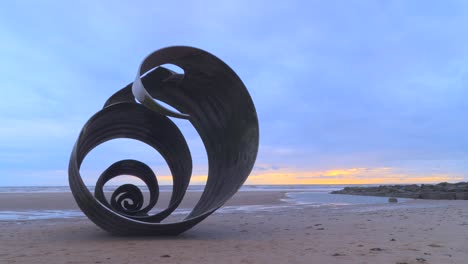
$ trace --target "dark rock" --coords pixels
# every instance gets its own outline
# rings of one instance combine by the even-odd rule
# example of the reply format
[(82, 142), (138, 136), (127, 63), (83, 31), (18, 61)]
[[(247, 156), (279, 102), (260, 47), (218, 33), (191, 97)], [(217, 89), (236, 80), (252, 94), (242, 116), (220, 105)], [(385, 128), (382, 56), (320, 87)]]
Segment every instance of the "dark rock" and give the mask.
[(442, 200), (455, 200), (455, 193), (447, 192), (442, 192), (438, 191), (440, 192), (423, 192), (420, 197), (423, 199)]
[(468, 200), (468, 182), (461, 182), (453, 184), (445, 182), (433, 185), (431, 184), (423, 184), (419, 186), (415, 184), (409, 185), (382, 185), (374, 187), (345, 187), (344, 189), (337, 191), (333, 191), (332, 194), (341, 194), (358, 195), (373, 196), (406, 198), (419, 199), (449, 200)]
[(441, 245), (432, 243), (433, 244), (426, 245), (430, 247), (438, 248), (443, 247)]
[(388, 200), (389, 203), (397, 203), (398, 202), (397, 198), (393, 197), (390, 197)]
[(459, 192), (455, 193), (455, 196), (457, 200), (468, 200), (468, 192)]
[(449, 186), (445, 188), (445, 191), (448, 192), (454, 192), (458, 189), (457, 186)]
[(396, 196), (400, 198), (419, 199), (420, 197), (420, 193), (418, 192), (410, 193), (412, 192), (403, 192), (405, 193), (401, 193)]

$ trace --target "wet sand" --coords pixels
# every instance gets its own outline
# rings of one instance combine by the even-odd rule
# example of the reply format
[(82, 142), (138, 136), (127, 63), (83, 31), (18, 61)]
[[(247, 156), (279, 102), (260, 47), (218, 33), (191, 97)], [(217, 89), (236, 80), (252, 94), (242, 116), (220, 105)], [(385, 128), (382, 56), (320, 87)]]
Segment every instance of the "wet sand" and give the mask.
[[(11, 210), (80, 210), (70, 192), (57, 193), (0, 193), (0, 211)], [(284, 192), (270, 191), (259, 191), (257, 192), (251, 191), (239, 192), (226, 203), (227, 206), (244, 205), (267, 204), (277, 203), (280, 199), (284, 197)], [(179, 208), (193, 208), (203, 192), (187, 192)], [(170, 198), (170, 192), (161, 192), (157, 203), (156, 208), (164, 208), (168, 205)], [(111, 193), (106, 193), (106, 197), (110, 197)], [(144, 193), (146, 200), (148, 196), (147, 193)]]
[[(419, 200), (401, 204), (384, 204), (377, 207), (369, 205), (321, 208), (306, 205), (286, 207), (282, 206), (268, 211), (216, 213), (189, 231), (177, 237), (115, 237), (101, 230), (86, 218), (15, 221), (0, 221), (0, 263), (277, 263), (461, 263), (465, 263), (468, 258), (468, 201), (442, 201)], [(74, 202), (70, 194), (0, 194), (0, 210), (20, 208), (24, 210), (61, 206), (65, 209), (73, 208)], [(230, 205), (285, 204), (279, 200), (284, 196), (282, 192), (240, 192), (230, 201)], [(183, 207), (192, 205), (198, 194), (191, 193)]]

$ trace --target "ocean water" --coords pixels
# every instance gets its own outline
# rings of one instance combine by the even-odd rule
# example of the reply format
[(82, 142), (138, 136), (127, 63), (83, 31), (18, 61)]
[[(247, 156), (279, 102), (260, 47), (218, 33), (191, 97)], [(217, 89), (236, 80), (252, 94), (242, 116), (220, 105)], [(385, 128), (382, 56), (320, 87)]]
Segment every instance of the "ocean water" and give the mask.
[[(282, 191), (286, 192), (285, 198), (281, 200), (283, 203), (268, 205), (225, 206), (216, 211), (216, 213), (226, 214), (233, 213), (247, 213), (270, 212), (293, 208), (300, 209), (306, 207), (340, 209), (345, 208), (351, 205), (372, 205), (371, 209), (380, 207), (388, 204), (388, 198), (382, 197), (358, 196), (334, 194), (330, 194), (330, 191), (339, 190), (348, 185), (245, 185), (240, 190), (241, 192), (256, 191)], [(0, 211), (0, 221), (17, 221), (47, 219), (62, 218), (80, 218), (85, 217), (81, 211), (75, 210), (30, 210), (26, 211)], [(41, 187), (0, 187), (0, 193), (41, 193), (70, 192), (69, 186), (43, 186)], [(179, 215), (188, 214), (192, 208), (179, 208), (172, 215)], [(203, 192), (204, 186), (195, 185), (189, 187), (188, 192)], [(160, 192), (171, 192), (172, 186), (160, 186)], [(119, 186), (105, 186), (105, 190), (110, 192)], [(409, 199), (399, 199), (400, 205)], [(90, 191), (95, 190), (91, 186)], [(140, 187), (144, 191), (146, 187)]]
[[(382, 204), (388, 203), (388, 197), (362, 196), (353, 195), (333, 194), (322, 192), (288, 192), (285, 199), (282, 200), (293, 204), (314, 205), (312, 204), (319, 205), (359, 205)], [(397, 198), (400, 202), (404, 202), (410, 199)]]
[[(335, 190), (339, 190), (348, 185), (245, 185), (241, 187), (240, 191), (300, 191), (323, 192), (327, 193)], [(70, 192), (69, 186), (0, 186), (0, 193), (47, 193), (66, 192)], [(191, 185), (187, 188), (189, 192), (200, 192), (204, 190), (204, 185)], [(160, 192), (172, 192), (172, 186), (170, 185), (160, 185)], [(118, 186), (108, 186), (104, 186), (104, 191), (111, 192), (115, 190)], [(143, 192), (148, 190), (146, 186), (138, 186)], [(94, 186), (88, 186), (89, 189), (92, 193), (94, 190)]]

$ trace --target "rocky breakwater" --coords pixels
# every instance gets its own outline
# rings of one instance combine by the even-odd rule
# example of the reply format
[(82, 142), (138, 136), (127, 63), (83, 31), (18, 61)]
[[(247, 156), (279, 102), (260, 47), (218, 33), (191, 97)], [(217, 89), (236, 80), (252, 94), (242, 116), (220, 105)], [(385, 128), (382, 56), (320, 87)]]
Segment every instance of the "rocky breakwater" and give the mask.
[(423, 199), (446, 200), (468, 200), (468, 182), (450, 183), (444, 182), (439, 184), (403, 185), (384, 185), (373, 187), (346, 187), (342, 190), (330, 192), (333, 194), (342, 194), (357, 195), (374, 196), (408, 198)]

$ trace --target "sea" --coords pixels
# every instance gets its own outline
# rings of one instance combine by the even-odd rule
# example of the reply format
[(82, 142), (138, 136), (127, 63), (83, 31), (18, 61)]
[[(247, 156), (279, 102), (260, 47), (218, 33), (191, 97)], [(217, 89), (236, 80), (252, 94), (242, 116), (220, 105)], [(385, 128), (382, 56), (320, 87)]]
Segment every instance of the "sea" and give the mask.
[[(300, 209), (305, 207), (309, 207), (336, 210), (354, 208), (361, 210), (376, 210), (383, 208), (388, 208), (388, 198), (384, 197), (361, 196), (334, 194), (329, 193), (352, 185), (243, 185), (239, 191), (242, 192), (257, 191), (255, 192), (281, 191), (286, 193), (281, 203), (265, 205), (225, 206), (215, 212), (223, 214), (243, 212), (248, 213), (269, 212), (291, 208)], [(81, 211), (77, 210), (36, 210), (14, 211), (4, 211), (0, 210), (0, 221), (19, 221), (60, 218), (80, 218), (85, 217)], [(0, 193), (52, 193), (71, 192), (69, 186), (16, 186), (12, 187), (0, 187)], [(201, 192), (205, 189), (203, 185), (190, 185), (187, 192)], [(188, 214), (191, 208), (179, 208), (172, 214)], [(172, 186), (161, 185), (160, 192), (172, 192)], [(105, 186), (103, 191), (110, 192), (115, 190), (118, 186)], [(404, 205), (409, 199), (399, 199), (399, 206)], [(364, 207), (349, 207), (353, 205), (371, 205)], [(142, 191), (147, 190), (145, 186), (139, 186)], [(91, 186), (89, 188), (92, 193), (95, 187)], [(359, 185), (362, 186), (376, 186), (374, 185)]]

